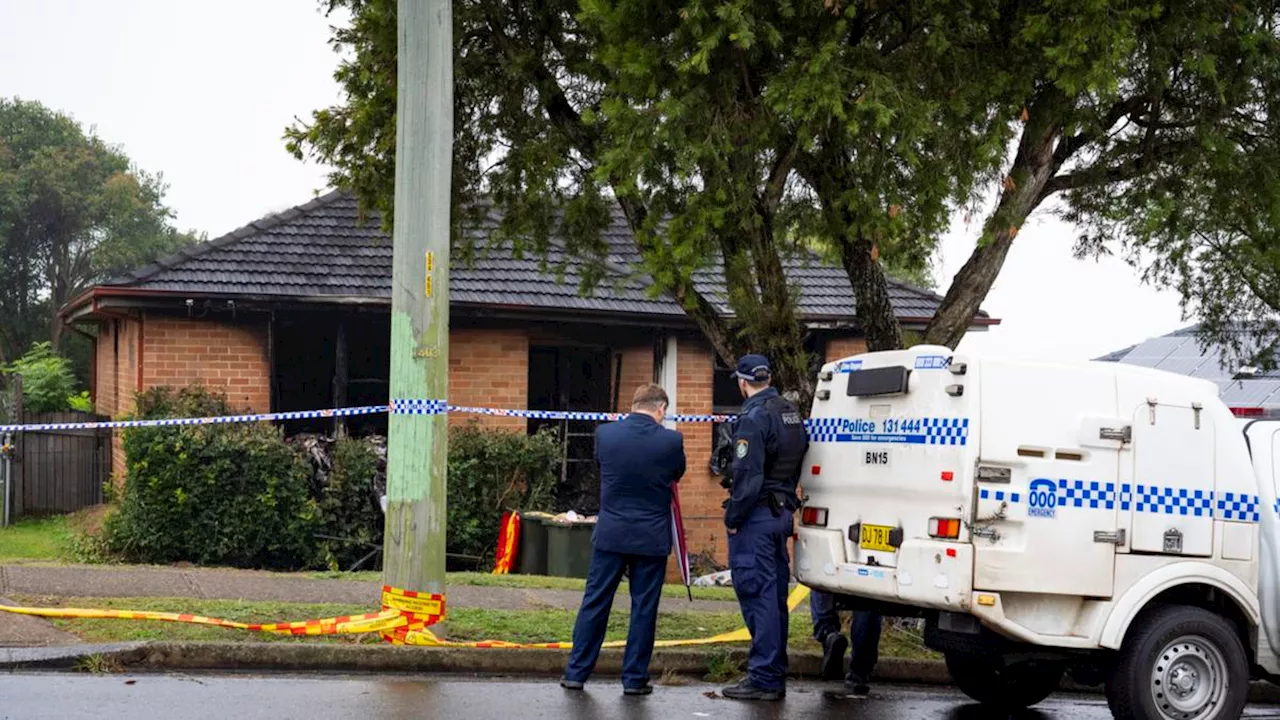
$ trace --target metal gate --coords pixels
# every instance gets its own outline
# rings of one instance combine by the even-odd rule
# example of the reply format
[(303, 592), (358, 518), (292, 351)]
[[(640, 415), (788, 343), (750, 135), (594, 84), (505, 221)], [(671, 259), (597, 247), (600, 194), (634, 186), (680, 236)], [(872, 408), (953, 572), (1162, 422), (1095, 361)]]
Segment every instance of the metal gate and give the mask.
[[(27, 430), (3, 435), (0, 439), (0, 479), (4, 512), (0, 517), (0, 523), (9, 524), (24, 516), (68, 513), (103, 503), (104, 484), (110, 479), (111, 430)], [(21, 380), (14, 375), (0, 380), (0, 424), (39, 425), (44, 424), (100, 422), (109, 420), (107, 416), (78, 412), (38, 413), (25, 411), (21, 405)]]

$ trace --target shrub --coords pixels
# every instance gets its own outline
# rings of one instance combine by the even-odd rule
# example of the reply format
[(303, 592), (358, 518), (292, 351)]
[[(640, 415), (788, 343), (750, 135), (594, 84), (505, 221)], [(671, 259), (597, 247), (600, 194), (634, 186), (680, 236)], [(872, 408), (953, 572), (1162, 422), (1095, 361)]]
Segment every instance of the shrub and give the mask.
[[(315, 563), (313, 536), (318, 527), (317, 509), (308, 492), (309, 470), (301, 455), (284, 443), (280, 430), (261, 423), (127, 429), (123, 436), (127, 473), (119, 510), (108, 517), (105, 542), (110, 551), (131, 562), (160, 563), (187, 561), (200, 564), (281, 569), (294, 569)], [(156, 388), (137, 396), (137, 416), (142, 418), (191, 417), (233, 414), (224, 396), (196, 387), (180, 389)]]
[[(319, 543), (322, 562), (332, 570), (348, 568), (371, 551), (369, 544), (379, 543), (384, 523), (379, 500), (385, 489), (385, 439), (379, 436), (339, 439), (335, 443), (321, 436), (307, 435), (293, 438), (290, 443), (301, 448), (312, 460), (312, 492), (317, 501), (322, 535), (328, 536)], [(363, 566), (367, 569), (379, 568), (380, 554)]]
[(94, 413), (94, 405), (88, 391), (83, 391), (77, 395), (72, 395), (67, 398), (67, 408), (73, 411), (87, 413)]
[(546, 431), (533, 435), (485, 429), (474, 422), (451, 430), (448, 464), (447, 493), (448, 511), (447, 552), (489, 559), (494, 554), (502, 512), (509, 510), (550, 510), (559, 477), (560, 445), (553, 432)]
[(87, 393), (76, 394), (76, 380), (69, 360), (55, 352), (49, 342), (35, 343), (27, 353), (14, 362), (0, 369), (3, 373), (20, 375), (22, 379), (23, 406), (26, 410), (36, 412), (58, 412), (72, 409), (86, 411), (93, 410)]

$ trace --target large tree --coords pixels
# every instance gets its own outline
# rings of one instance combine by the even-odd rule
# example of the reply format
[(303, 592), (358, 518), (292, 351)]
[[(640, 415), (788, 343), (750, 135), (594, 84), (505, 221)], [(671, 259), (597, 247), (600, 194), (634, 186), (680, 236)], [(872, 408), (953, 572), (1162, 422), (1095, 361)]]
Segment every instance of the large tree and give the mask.
[(57, 350), (63, 338), (63, 325), (56, 313), (66, 302), (98, 281), (194, 241), (190, 235), (177, 232), (170, 223), (172, 214), (162, 201), (165, 188), (161, 178), (136, 169), (123, 152), (84, 130), (75, 120), (35, 102), (0, 99), (0, 311), (0, 363), (18, 357), (35, 342), (48, 339)]
[[(979, 203), (986, 187), (997, 193), (982, 239), (953, 283), (924, 340), (954, 346), (967, 329), (1026, 218), (1052, 196), (1063, 193), (1079, 220), (1104, 217), (1159, 167), (1192, 167), (1198, 150), (1188, 136), (1223, 123), (1240, 99), (1229, 95), (1195, 107), (1169, 103), (1170, 87), (1206, 85), (1206, 79), (1235, 69), (1209, 50), (1224, 47), (1246, 53), (1250, 41), (1232, 17), (1260, 17), (1263, 7), (1226, 0), (1192, 0), (1169, 9), (1156, 2), (952, 2), (944, 0), (786, 2), (597, 0), (459, 0), (455, 3), (458, 218), (494, 203), (506, 213), (496, 241), (546, 253), (555, 229), (573, 254), (589, 263), (588, 285), (603, 275), (603, 248), (598, 233), (614, 200), (622, 206), (657, 289), (673, 293), (723, 357), (751, 344), (776, 357), (784, 385), (806, 391), (809, 379), (801, 326), (782, 266), (788, 258), (815, 245), (828, 250), (847, 272), (872, 350), (902, 346), (884, 267), (925, 267), (957, 206)], [(395, 0), (330, 0), (329, 7), (351, 9), (354, 23), (337, 31), (333, 43), (351, 54), (337, 72), (347, 100), (288, 130), (294, 153), (316, 155), (337, 168), (332, 179), (390, 218), (394, 154)], [(732, 314), (722, 314), (694, 280), (699, 272), (716, 272), (724, 279)]]
[[(1270, 106), (1277, 83), (1276, 1), (1268, 0), (1185, 0), (1175, 3), (1020, 3), (1007, 39), (1011, 61), (1037, 70), (1019, 93), (1025, 125), (977, 249), (952, 282), (938, 316), (926, 331), (924, 341), (955, 346), (999, 273), (1008, 252), (1029, 215), (1049, 202), (1080, 230), (1080, 252), (1102, 252), (1120, 245), (1147, 253), (1141, 258), (1152, 264), (1149, 278), (1168, 281), (1180, 275), (1190, 311), (1212, 328), (1231, 323), (1234, 312), (1218, 285), (1242, 287), (1225, 274), (1202, 264), (1214, 255), (1189, 252), (1199, 234), (1217, 236), (1251, 220), (1256, 205), (1274, 205), (1276, 189), (1259, 182), (1256, 152), (1274, 137)], [(1194, 214), (1196, 233), (1187, 235)], [(1209, 280), (1195, 285), (1191, 276)]]
[(1167, 150), (1165, 155), (1147, 163), (1142, 180), (1121, 183), (1113, 193), (1097, 187), (1076, 189), (1069, 202), (1073, 218), (1085, 226), (1077, 249), (1081, 255), (1121, 252), (1153, 283), (1180, 293), (1186, 314), (1198, 320), (1202, 345), (1219, 344), (1224, 366), (1256, 365), (1269, 370), (1276, 369), (1280, 344), (1280, 36), (1277, 31), (1280, 3), (1247, 3), (1216, 14), (1188, 18), (1187, 31), (1204, 37), (1204, 42), (1167, 47), (1154, 65), (1176, 68), (1151, 96), (1159, 111), (1133, 118), (1128, 129), (1133, 142)]
[[(544, 254), (557, 234), (587, 267), (588, 286), (602, 277), (606, 248), (598, 235), (616, 201), (625, 214), (655, 289), (675, 295), (721, 356), (729, 358), (748, 346), (768, 352), (778, 366), (780, 382), (808, 397), (811, 367), (784, 264), (817, 248), (838, 256), (847, 254), (831, 234), (835, 220), (877, 248), (893, 266), (922, 275), (951, 209), (996, 167), (1008, 126), (973, 77), (998, 66), (983, 62), (992, 14), (948, 1), (917, 2), (912, 13), (856, 11), (834, 3), (689, 2), (685, 3), (465, 0), (456, 3), (456, 217), (465, 225), (470, 211), (498, 205), (504, 217), (493, 241)], [(334, 184), (354, 190), (364, 206), (391, 218), (394, 151), (395, 21), (393, 0), (331, 0), (329, 8), (349, 8), (354, 22), (336, 31), (334, 45), (350, 54), (336, 74), (348, 93), (344, 104), (318, 112), (288, 130), (290, 148), (300, 156), (314, 154), (335, 167)], [(843, 156), (848, 167), (839, 184), (814, 181), (821, 153)], [(882, 272), (878, 275), (880, 304), (858, 314), (865, 322), (886, 313), (897, 333)], [(727, 297), (707, 297), (696, 278), (711, 271), (723, 279)]]

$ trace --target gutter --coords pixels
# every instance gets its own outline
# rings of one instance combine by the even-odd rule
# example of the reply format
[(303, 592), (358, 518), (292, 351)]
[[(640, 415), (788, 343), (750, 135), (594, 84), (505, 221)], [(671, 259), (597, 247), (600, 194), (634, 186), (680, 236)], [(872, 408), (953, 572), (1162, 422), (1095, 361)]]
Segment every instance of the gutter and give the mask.
[[(94, 313), (108, 314), (110, 310), (99, 306), (98, 299), (117, 298), (196, 300), (228, 300), (227, 294), (141, 289), (124, 287), (98, 286), (84, 293), (64, 306), (59, 315), (73, 323), (72, 316)], [(544, 312), (550, 314), (565, 314), (580, 318), (585, 313), (606, 317), (632, 319), (636, 322), (662, 322), (680, 326), (693, 325), (685, 313), (632, 313), (617, 311), (603, 311), (574, 308), (553, 308), (534, 305), (469, 303), (450, 302), (451, 307), (496, 312)], [(338, 296), (241, 295), (234, 298), (238, 303), (259, 303), (273, 305), (292, 303), (318, 305), (390, 307), (390, 298), (371, 298), (367, 296)], [(832, 322), (856, 327), (858, 319), (835, 315), (801, 317), (801, 321), (812, 326)], [(899, 323), (906, 325), (924, 325), (932, 321), (934, 316), (898, 316)], [(970, 326), (987, 327), (1001, 325), (1001, 319), (975, 316)], [(91, 300), (93, 308), (87, 312), (79, 312)]]

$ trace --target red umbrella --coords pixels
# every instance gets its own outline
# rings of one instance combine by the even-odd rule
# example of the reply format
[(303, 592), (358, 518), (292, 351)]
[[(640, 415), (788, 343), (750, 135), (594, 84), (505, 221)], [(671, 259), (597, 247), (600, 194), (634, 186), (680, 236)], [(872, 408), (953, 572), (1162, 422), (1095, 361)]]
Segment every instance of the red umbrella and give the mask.
[(690, 601), (692, 601), (691, 582), (691, 569), (685, 536), (684, 528), (679, 500), (678, 483), (672, 485), (672, 502), (671, 507), (673, 536), (675, 552), (680, 569), (682, 579), (686, 587)]

